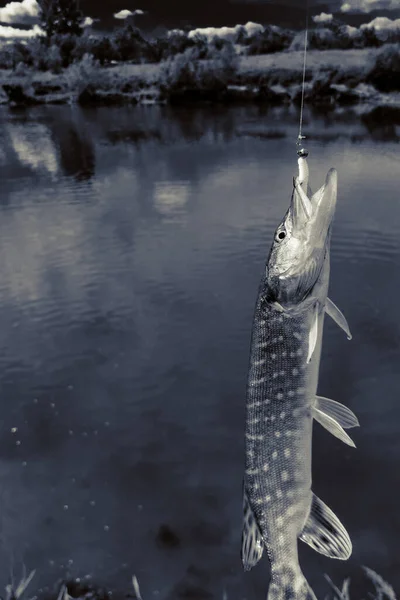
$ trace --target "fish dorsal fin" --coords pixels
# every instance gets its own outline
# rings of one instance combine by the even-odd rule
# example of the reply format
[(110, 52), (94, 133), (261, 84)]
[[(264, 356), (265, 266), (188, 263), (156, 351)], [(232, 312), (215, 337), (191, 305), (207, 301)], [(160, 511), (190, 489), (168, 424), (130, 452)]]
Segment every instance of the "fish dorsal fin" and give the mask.
[(243, 491), (243, 527), (242, 536), (241, 557), (244, 570), (248, 571), (254, 566), (255, 566), (262, 556), (264, 547), (261, 534), (255, 517), (249, 503), (245, 488)]
[(325, 305), (325, 311), (346, 334), (349, 341), (352, 337), (349, 326), (345, 317), (338, 307), (333, 303), (334, 302), (327, 297)]
[(355, 414), (347, 407), (340, 403), (325, 397), (317, 396), (316, 399), (316, 403), (315, 407), (320, 411), (333, 418), (342, 428), (347, 429), (359, 426), (359, 422)]
[(308, 348), (307, 363), (310, 362), (316, 346), (318, 335), (318, 330), (319, 306), (317, 302), (314, 309), (312, 325), (309, 333)]
[(318, 552), (328, 557), (343, 560), (347, 560), (350, 556), (352, 552), (352, 545), (348, 533), (340, 521), (329, 507), (322, 502), (314, 493), (313, 495), (310, 513), (302, 532), (299, 538)]
[(312, 416), (324, 427), (332, 434), (339, 439), (350, 446), (356, 447), (352, 440), (344, 430), (340, 424), (333, 418), (318, 408), (315, 404), (312, 408)]

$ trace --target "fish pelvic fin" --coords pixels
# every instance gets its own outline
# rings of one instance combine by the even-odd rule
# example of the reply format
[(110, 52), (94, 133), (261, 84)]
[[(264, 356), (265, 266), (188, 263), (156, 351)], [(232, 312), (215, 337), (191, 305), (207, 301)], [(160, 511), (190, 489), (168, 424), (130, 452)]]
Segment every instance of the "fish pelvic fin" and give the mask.
[(255, 516), (250, 506), (246, 490), (244, 487), (243, 494), (243, 527), (242, 534), (241, 557), (244, 570), (247, 571), (257, 564), (263, 554), (264, 546), (261, 533), (258, 526)]
[(336, 420), (343, 429), (347, 429), (359, 426), (359, 422), (355, 414), (347, 407), (340, 403), (325, 397), (317, 396), (315, 405), (317, 409)]
[(346, 333), (348, 340), (352, 340), (352, 337), (349, 326), (345, 317), (338, 307), (333, 303), (334, 302), (327, 297), (325, 305), (325, 311), (327, 315), (331, 317), (340, 328)]
[(337, 419), (332, 416), (321, 409), (321, 406), (317, 399), (316, 403), (311, 409), (313, 418), (317, 421), (333, 435), (342, 441), (350, 446), (355, 448), (356, 446), (352, 439), (350, 437), (344, 430), (342, 426)]
[(318, 335), (318, 329), (319, 309), (319, 305), (317, 302), (314, 308), (313, 320), (309, 334), (308, 344), (308, 348), (307, 363), (310, 363), (313, 354), (317, 343)]
[(273, 572), (267, 595), (267, 600), (317, 600), (315, 595), (308, 583), (305, 577), (299, 568), (294, 572), (289, 568), (285, 568), (283, 567), (279, 574)]
[(322, 502), (314, 493), (313, 495), (310, 513), (302, 532), (299, 538), (318, 552), (328, 557), (346, 561), (350, 556), (352, 552), (352, 545), (348, 533), (340, 521), (329, 507)]

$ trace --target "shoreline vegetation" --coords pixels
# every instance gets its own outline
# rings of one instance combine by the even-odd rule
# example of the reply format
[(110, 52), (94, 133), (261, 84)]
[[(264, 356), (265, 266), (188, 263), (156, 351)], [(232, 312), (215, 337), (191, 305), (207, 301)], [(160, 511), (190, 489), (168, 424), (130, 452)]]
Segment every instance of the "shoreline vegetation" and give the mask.
[[(86, 578), (66, 579), (61, 579), (49, 590), (44, 593), (41, 589), (31, 600), (45, 598), (45, 600), (109, 600), (113, 598), (117, 600), (119, 596), (136, 600), (143, 600), (137, 578), (134, 574), (131, 579), (132, 588), (124, 593), (116, 594), (103, 588), (97, 587)], [(374, 590), (367, 593), (372, 600), (397, 600), (396, 593), (390, 584), (385, 581), (382, 577), (369, 567), (362, 567), (368, 581), (373, 585)], [(24, 568), (24, 573), (18, 584), (14, 581), (6, 586), (6, 600), (28, 600), (27, 587), (32, 588), (31, 583), (35, 575), (35, 569), (28, 576)], [(341, 589), (335, 585), (329, 576), (325, 574), (325, 578), (333, 592), (333, 596), (324, 596), (329, 600), (351, 600), (352, 596), (350, 592), (350, 577), (344, 580)], [(202, 597), (211, 596), (209, 592), (198, 587), (194, 588), (194, 596), (190, 592), (190, 586), (187, 587), (185, 597)], [(224, 589), (223, 598), (230, 598)]]
[[(171, 32), (162, 38), (146, 40), (138, 29), (128, 24), (109, 37), (97, 38), (84, 34), (78, 37), (71, 34), (54, 35), (50, 40), (42, 37), (0, 46), (0, 104), (19, 107), (49, 104), (78, 104), (82, 106), (153, 104), (188, 105), (199, 103), (217, 104), (256, 103), (267, 105), (300, 105), (303, 71), (302, 36), (270, 25), (250, 36), (243, 30), (238, 32), (234, 41), (217, 37), (209, 39), (199, 34), (191, 37), (183, 31)], [(400, 46), (397, 39), (391, 38), (383, 42), (371, 33), (361, 41), (344, 44), (340, 27), (328, 38), (312, 32), (307, 58), (305, 93), (305, 103), (325, 111), (352, 106), (366, 113), (378, 106), (388, 106), (400, 111)]]

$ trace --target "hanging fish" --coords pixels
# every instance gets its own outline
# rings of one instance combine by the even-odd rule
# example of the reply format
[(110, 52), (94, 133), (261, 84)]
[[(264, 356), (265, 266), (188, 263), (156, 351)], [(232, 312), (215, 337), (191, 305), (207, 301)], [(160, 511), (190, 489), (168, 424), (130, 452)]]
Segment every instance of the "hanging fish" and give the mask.
[(336, 205), (337, 191), (337, 171), (331, 168), (324, 184), (313, 196), (310, 191), (306, 151), (299, 151), (299, 176), (294, 179), (291, 204), (276, 232), (259, 291), (253, 323), (246, 403), (245, 470), (243, 493), (244, 517), (241, 554), (244, 569), (249, 570), (259, 561), (265, 548), (271, 565), (271, 578), (267, 600), (316, 600), (299, 566), (297, 540), (300, 539), (325, 556), (345, 560), (351, 555), (352, 545), (346, 530), (332, 511), (311, 490), (312, 427), (314, 419), (349, 446), (355, 445), (344, 429), (359, 426), (357, 418), (348, 408), (332, 400), (317, 395), (317, 389), (324, 318), (326, 312), (352, 338), (345, 317), (328, 297), (331, 227)]

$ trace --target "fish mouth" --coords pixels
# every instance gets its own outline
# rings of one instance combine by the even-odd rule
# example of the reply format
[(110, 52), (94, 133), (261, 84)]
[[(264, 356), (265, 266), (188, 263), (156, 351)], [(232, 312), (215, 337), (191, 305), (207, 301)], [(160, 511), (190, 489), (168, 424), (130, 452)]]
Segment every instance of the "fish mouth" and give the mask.
[[(293, 183), (294, 187), (290, 209), (294, 233), (303, 239), (305, 234), (311, 243), (312, 240), (317, 245), (327, 238), (330, 225), (332, 221), (336, 206), (337, 190), (337, 173), (336, 169), (330, 169), (327, 174), (325, 182), (318, 191), (311, 195), (308, 184), (308, 170), (302, 181), (299, 177), (295, 177)], [(302, 173), (302, 166), (300, 162), (305, 159), (299, 158), (299, 173)]]
[[(327, 174), (325, 182), (318, 191), (312, 194), (308, 185), (308, 171), (306, 163), (300, 164), (303, 159), (299, 158), (299, 177), (294, 178), (294, 188), (287, 222), (290, 228), (290, 233), (287, 244), (278, 246), (274, 255), (269, 282), (273, 297), (283, 307), (299, 303), (314, 293), (315, 286), (319, 282), (322, 286), (329, 274), (329, 247), (331, 224), (336, 207), (337, 185), (337, 173), (336, 169), (330, 169)], [(326, 268), (322, 271), (325, 264)]]

